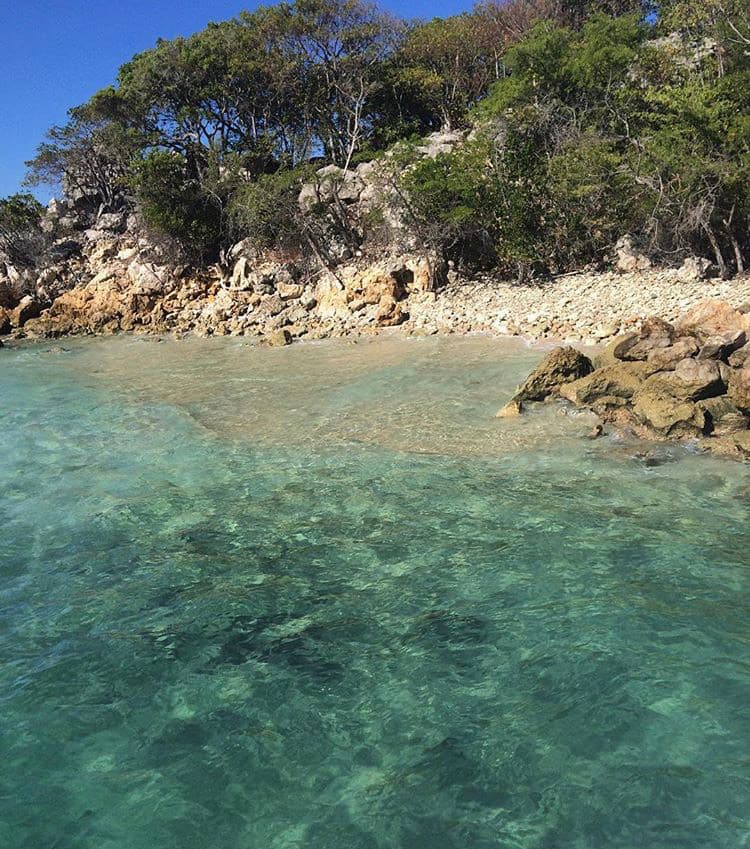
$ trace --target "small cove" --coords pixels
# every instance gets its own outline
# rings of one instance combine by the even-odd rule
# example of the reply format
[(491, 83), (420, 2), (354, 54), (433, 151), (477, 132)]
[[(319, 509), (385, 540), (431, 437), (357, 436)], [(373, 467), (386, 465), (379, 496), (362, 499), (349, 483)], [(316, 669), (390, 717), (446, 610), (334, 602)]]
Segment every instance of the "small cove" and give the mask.
[(745, 751), (750, 733), (750, 481), (745, 467), (678, 448), (585, 439), (592, 420), (550, 404), (515, 422), (492, 417), (541, 354), (516, 342), (483, 338), (327, 342), (278, 350), (252, 348), (235, 339), (164, 341), (126, 336), (20, 347), (2, 352), (0, 378), (0, 698), (2, 702), (0, 840), (18, 849), (172, 849), (378, 849), (676, 847), (736, 848), (749, 841), (750, 763)]

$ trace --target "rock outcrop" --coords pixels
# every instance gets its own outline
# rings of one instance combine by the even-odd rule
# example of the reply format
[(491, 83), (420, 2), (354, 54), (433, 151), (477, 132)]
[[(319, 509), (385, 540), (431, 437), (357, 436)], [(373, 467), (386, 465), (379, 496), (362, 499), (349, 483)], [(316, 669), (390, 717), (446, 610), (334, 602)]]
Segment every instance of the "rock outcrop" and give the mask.
[(446, 272), (440, 260), (427, 255), (391, 254), (374, 259), (353, 261), (327, 270), (301, 261), (258, 260), (242, 242), (229, 252), (229, 264), (200, 270), (156, 256), (132, 232), (103, 231), (98, 225), (81, 236), (78, 251), (40, 275), (39, 291), (44, 281), (75, 275), (77, 281), (55, 297), (24, 297), (11, 309), (1, 308), (0, 333), (14, 331), (17, 335), (50, 337), (137, 330), (148, 332), (193, 332), (200, 335), (242, 335), (278, 339), (281, 329), (292, 338), (319, 338), (400, 325), (409, 318), (408, 300), (413, 294), (431, 291), (441, 283)]
[(660, 440), (698, 439), (708, 449), (737, 457), (750, 458), (750, 341), (750, 318), (723, 301), (707, 300), (693, 307), (673, 325), (657, 317), (644, 321), (640, 331), (616, 338), (597, 359), (595, 369), (584, 355), (572, 348), (558, 348), (551, 352), (520, 388), (510, 403), (545, 400), (553, 396), (595, 412), (603, 422), (627, 429), (642, 437)]

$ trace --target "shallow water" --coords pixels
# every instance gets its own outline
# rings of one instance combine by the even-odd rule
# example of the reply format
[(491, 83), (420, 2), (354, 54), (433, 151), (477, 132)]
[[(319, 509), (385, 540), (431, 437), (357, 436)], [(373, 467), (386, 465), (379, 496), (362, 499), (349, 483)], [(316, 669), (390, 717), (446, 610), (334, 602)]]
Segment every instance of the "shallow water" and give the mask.
[(691, 455), (689, 451), (584, 439), (591, 422), (550, 405), (517, 422), (494, 420), (493, 413), (541, 354), (517, 344), (486, 339), (341, 342), (262, 351), (233, 340), (157, 341), (124, 337), (1, 351), (0, 385), (0, 846), (16, 849), (604, 849), (733, 849), (750, 845), (750, 547), (748, 471), (739, 464)]

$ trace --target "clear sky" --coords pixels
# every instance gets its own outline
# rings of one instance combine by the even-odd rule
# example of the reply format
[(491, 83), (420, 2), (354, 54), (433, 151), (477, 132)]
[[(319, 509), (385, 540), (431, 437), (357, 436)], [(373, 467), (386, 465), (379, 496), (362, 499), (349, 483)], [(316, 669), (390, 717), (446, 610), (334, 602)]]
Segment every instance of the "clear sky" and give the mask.
[[(157, 39), (189, 34), (203, 28), (207, 22), (230, 18), (242, 10), (255, 8), (259, 3), (238, 0), (0, 0), (0, 197), (17, 191), (25, 172), (24, 161), (31, 158), (46, 129), (53, 124), (64, 122), (67, 109), (84, 101), (96, 90), (114, 81), (118, 67), (135, 53), (153, 46)], [(407, 18), (446, 16), (472, 7), (470, 0), (402, 0), (387, 0), (380, 5)]]

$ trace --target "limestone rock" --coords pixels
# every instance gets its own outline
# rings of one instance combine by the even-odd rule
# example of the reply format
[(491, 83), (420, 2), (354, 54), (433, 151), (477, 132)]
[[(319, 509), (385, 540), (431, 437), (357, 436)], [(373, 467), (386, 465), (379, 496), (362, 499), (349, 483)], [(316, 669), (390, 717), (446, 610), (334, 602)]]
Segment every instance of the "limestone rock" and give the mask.
[(408, 319), (409, 315), (401, 303), (390, 297), (384, 295), (379, 304), (375, 316), (376, 323), (380, 326), (395, 326), (401, 324)]
[(232, 272), (230, 284), (232, 288), (241, 289), (252, 288), (248, 279), (249, 275), (249, 264), (246, 257), (241, 256), (235, 264)]
[(293, 282), (287, 282), (282, 280), (277, 283), (277, 291), (282, 300), (291, 300), (300, 298), (303, 292), (303, 286)]
[(650, 269), (652, 265), (651, 259), (641, 251), (635, 238), (630, 235), (626, 235), (619, 239), (615, 246), (616, 262), (616, 266), (618, 271), (626, 273), (642, 271)]
[(425, 137), (417, 148), (417, 152), (426, 158), (436, 158), (438, 155), (451, 152), (455, 146), (463, 140), (463, 134), (459, 131), (437, 131)]
[(270, 347), (281, 347), (289, 345), (292, 343), (292, 335), (286, 328), (282, 328), (269, 334), (265, 337), (265, 343)]
[(711, 433), (720, 436), (748, 429), (749, 418), (737, 408), (726, 395), (699, 401), (698, 405), (708, 416)]
[(633, 411), (636, 417), (653, 429), (657, 434), (664, 437), (681, 438), (699, 436), (707, 432), (709, 419), (707, 413), (698, 404), (688, 401), (681, 401), (663, 394), (653, 386), (645, 386), (633, 397)]
[(351, 170), (345, 171), (334, 164), (317, 170), (315, 182), (303, 185), (298, 196), (298, 205), (303, 212), (311, 212), (316, 206), (332, 204), (336, 201), (348, 205), (356, 203), (359, 199), (365, 187), (360, 173)]
[(0, 307), (0, 336), (9, 334), (12, 327), (11, 317), (9, 312), (6, 308)]
[(520, 416), (523, 412), (524, 409), (522, 401), (517, 398), (514, 398), (501, 408), (500, 408), (496, 414), (496, 418), (514, 418)]
[(673, 377), (673, 387), (678, 381), (680, 388), (680, 397), (688, 397), (692, 400), (698, 400), (712, 397), (724, 393), (726, 389), (719, 366), (716, 362), (686, 358), (677, 363), (672, 373)]
[(126, 227), (126, 216), (121, 213), (103, 213), (97, 219), (95, 225), (96, 230), (101, 231), (108, 231), (114, 233), (122, 233)]
[(21, 300), (17, 306), (10, 312), (10, 320), (12, 325), (17, 328), (21, 328), (30, 320), (38, 317), (42, 311), (42, 305), (37, 302), (32, 296), (26, 295)]
[(687, 358), (678, 362), (673, 371), (661, 371), (648, 378), (643, 387), (646, 394), (657, 395), (677, 400), (693, 402), (723, 394), (726, 390), (718, 365), (715, 361)]
[(677, 276), (680, 281), (686, 283), (693, 283), (699, 281), (705, 280), (714, 275), (714, 266), (710, 261), (704, 258), (692, 256), (686, 258), (677, 272)]
[(727, 396), (732, 403), (744, 413), (750, 413), (750, 365), (745, 365), (744, 367), (732, 370), (729, 377)]
[(646, 360), (653, 351), (672, 346), (675, 331), (673, 326), (667, 322), (655, 317), (651, 317), (643, 322), (640, 331), (636, 334), (630, 334), (616, 344), (613, 350), (614, 358), (631, 361)]
[(708, 338), (701, 347), (697, 355), (697, 359), (713, 359), (726, 360), (735, 351), (745, 345), (747, 338), (745, 330), (739, 330), (726, 332), (717, 336)]
[(682, 335), (693, 335), (703, 344), (713, 337), (750, 330), (750, 318), (735, 309), (725, 301), (710, 299), (698, 303), (679, 319), (676, 326), (677, 331)]
[(541, 401), (564, 385), (589, 374), (593, 371), (593, 366), (589, 358), (572, 347), (558, 347), (548, 353), (542, 362), (529, 376), (514, 395), (514, 400), (521, 401)]
[[(588, 405), (605, 398), (630, 399), (648, 376), (654, 373), (654, 367), (642, 362), (623, 362), (598, 369), (583, 377), (561, 387), (559, 395), (575, 404)], [(618, 402), (613, 402), (610, 406), (619, 406)]]
[(722, 435), (709, 439), (704, 442), (704, 447), (713, 453), (722, 456), (745, 461), (750, 460), (750, 430), (737, 431), (730, 434)]
[(728, 364), (734, 368), (743, 368), (750, 360), (750, 343), (747, 343), (732, 353), (728, 358)]
[(667, 347), (661, 348), (656, 348), (649, 352), (646, 360), (660, 370), (670, 370), (674, 369), (678, 362), (686, 358), (691, 357), (698, 353), (699, 348), (695, 338), (688, 336), (676, 338), (673, 344)]
[(603, 349), (593, 357), (593, 364), (596, 369), (619, 363), (622, 360), (615, 355), (615, 351), (619, 350), (619, 346), (624, 342), (636, 339), (638, 334), (631, 332), (621, 334), (610, 340), (604, 349)]

